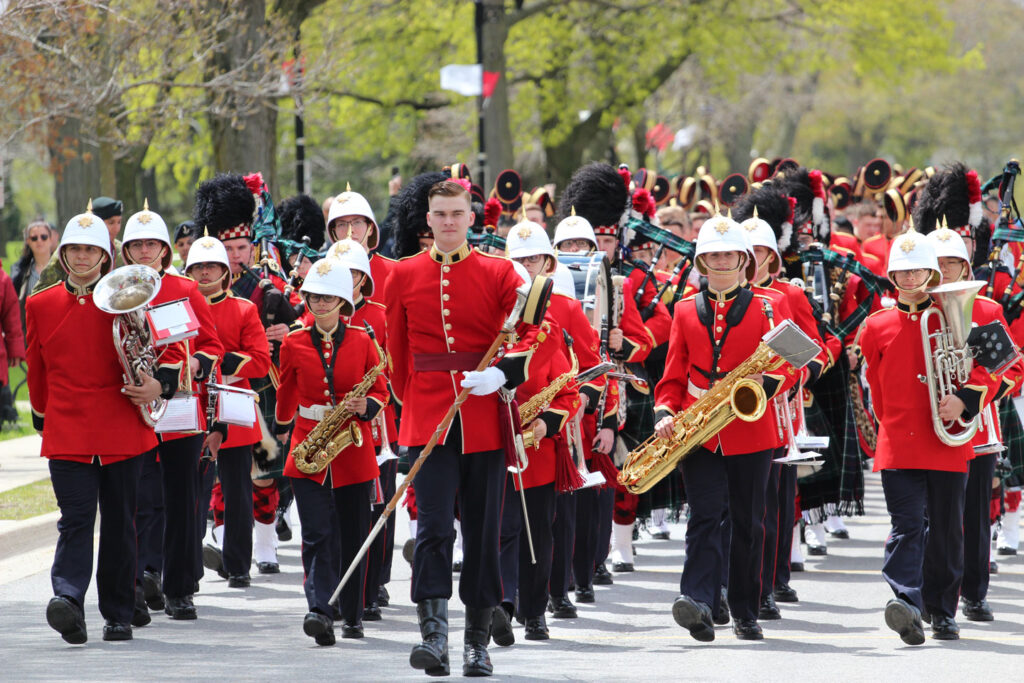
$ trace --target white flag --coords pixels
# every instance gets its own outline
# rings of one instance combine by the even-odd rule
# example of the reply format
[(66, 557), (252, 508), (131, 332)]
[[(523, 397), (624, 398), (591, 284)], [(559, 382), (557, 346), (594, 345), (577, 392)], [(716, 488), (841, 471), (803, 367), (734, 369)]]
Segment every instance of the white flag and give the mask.
[(450, 64), (440, 68), (440, 89), (452, 91), (465, 96), (480, 96), (482, 92), (483, 69), (481, 64)]

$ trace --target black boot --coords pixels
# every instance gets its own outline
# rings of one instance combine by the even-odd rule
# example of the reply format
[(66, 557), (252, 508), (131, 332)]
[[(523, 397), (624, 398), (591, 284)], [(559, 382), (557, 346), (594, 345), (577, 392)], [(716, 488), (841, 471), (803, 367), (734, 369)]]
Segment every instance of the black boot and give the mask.
[(430, 676), (445, 676), (450, 674), (448, 651), (448, 600), (444, 598), (434, 598), (417, 603), (417, 613), (423, 642), (415, 646), (410, 655), (410, 664), (413, 668), (424, 670)]
[(466, 621), (464, 637), (464, 654), (463, 675), (469, 677), (491, 676), (494, 671), (486, 648), (490, 638), (490, 630), (493, 612), (493, 608), (475, 608), (466, 606)]

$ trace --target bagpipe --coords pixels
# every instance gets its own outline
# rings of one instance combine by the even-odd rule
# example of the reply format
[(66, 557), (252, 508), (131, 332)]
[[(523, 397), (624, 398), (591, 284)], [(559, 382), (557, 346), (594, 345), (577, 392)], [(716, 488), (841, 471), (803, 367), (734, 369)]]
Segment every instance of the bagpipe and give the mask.
[[(1021, 173), (1020, 163), (1015, 159), (1011, 159), (1004, 168), (1002, 173), (994, 176), (982, 186), (982, 193), (997, 187), (1000, 198), (1000, 205), (998, 222), (992, 233), (988, 262), (989, 271), (986, 292), (1001, 304), (1008, 323), (1014, 320), (1022, 313), (1021, 305), (1024, 300), (1024, 255), (1017, 265), (1017, 271), (1013, 280), (1002, 293), (995, 291), (995, 278), (1003, 245), (1012, 242), (1024, 242), (1024, 229), (1014, 195), (1016, 177)], [(1014, 288), (1021, 290), (1014, 294)]]
[(847, 253), (836, 252), (819, 243), (814, 243), (800, 253), (800, 260), (808, 264), (839, 269), (848, 275), (855, 275), (859, 277), (869, 292), (869, 296), (859, 303), (854, 311), (842, 321), (835, 319), (825, 320), (820, 304), (817, 300), (809, 297), (816, 315), (837, 338), (843, 339), (856, 330), (869, 313), (874, 296), (881, 296), (895, 289), (888, 279), (880, 277)]
[(483, 249), (489, 247), (497, 249), (504, 253), (506, 248), (506, 239), (498, 235), (494, 232), (490, 230), (476, 231), (471, 230), (467, 236), (467, 242), (471, 247)]

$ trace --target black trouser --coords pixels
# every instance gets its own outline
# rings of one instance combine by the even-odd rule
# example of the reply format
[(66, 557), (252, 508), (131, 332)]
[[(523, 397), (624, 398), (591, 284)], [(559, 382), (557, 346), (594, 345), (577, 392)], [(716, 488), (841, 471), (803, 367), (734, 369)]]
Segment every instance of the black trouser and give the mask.
[(795, 500), (797, 488), (797, 470), (795, 465), (782, 466), (779, 482), (779, 509), (778, 526), (779, 524), (774, 586), (788, 585), (791, 577), (790, 567), (795, 518)]
[(963, 526), (964, 532), (964, 565), (961, 591), (966, 600), (979, 601), (986, 598), (989, 585), (989, 568), (991, 544), (990, 517), (990, 507), (992, 495), (992, 484), (997, 454), (978, 455), (970, 461), (965, 493)]
[[(394, 515), (390, 515), (385, 526), (377, 536), (368, 550), (367, 557), (367, 577), (365, 589), (365, 601), (368, 606), (377, 601), (379, 588), (386, 583), (385, 578), (390, 581), (390, 569), (394, 540)], [(373, 506), (371, 513), (371, 527), (377, 523), (387, 503), (393, 496), (396, 490), (397, 460), (391, 460), (380, 465), (380, 479), (383, 503)]]
[(510, 472), (506, 477), (499, 538), (499, 559), (502, 588), (502, 602), (514, 607), (519, 586), (519, 554), (520, 550), (519, 537), (524, 534), (521, 504), (518, 497), (519, 493), (515, 488), (513, 476)]
[(160, 466), (157, 460), (157, 451), (155, 449), (139, 456), (140, 473), (137, 491), (137, 507), (135, 516), (138, 556), (136, 575), (137, 580), (141, 581), (145, 571), (161, 572), (163, 564), (163, 539), (164, 517), (163, 494)]
[[(418, 520), (411, 589), (412, 600), (417, 603), (432, 598), (450, 598), (452, 594), (452, 552), (454, 537), (454, 513), (456, 498), (459, 506), (464, 547), (463, 569), (460, 575), (460, 597), (465, 605), (476, 608), (494, 607), (502, 601), (502, 594), (499, 558), (499, 539), (506, 468), (504, 450), (463, 453), (458, 422), (449, 430), (448, 443), (437, 445), (424, 463), (415, 480)], [(423, 446), (409, 447), (409, 459), (413, 463), (423, 450)]]
[[(764, 536), (761, 577), (761, 597), (772, 594), (775, 581), (775, 572), (778, 554), (782, 552), (779, 545), (781, 523), (780, 494), (780, 481), (781, 471), (789, 466), (771, 462), (765, 497)], [(785, 456), (785, 448), (778, 448), (772, 454), (772, 459)]]
[[(578, 586), (588, 587), (592, 585), (599, 542), (599, 508), (601, 489), (596, 486), (572, 492), (571, 498), (575, 500), (575, 531), (572, 549), (572, 570)], [(556, 559), (559, 551), (556, 543)], [(556, 526), (558, 521), (556, 516)]]
[[(551, 595), (558, 597), (567, 597), (568, 588), (574, 581), (577, 589), (591, 584), (583, 582), (589, 579), (592, 583), (593, 569), (592, 561), (589, 573), (573, 576), (573, 557), (576, 533), (576, 500), (578, 492), (556, 493), (554, 501), (554, 521), (552, 531), (554, 549), (549, 571), (550, 582), (548, 587)], [(527, 614), (527, 616), (539, 616), (539, 614)], [(532, 504), (530, 509), (531, 515), (533, 511)]]
[(198, 577), (196, 569), (198, 562), (196, 554), (200, 552), (200, 541), (197, 537), (198, 529), (196, 518), (198, 503), (198, 466), (204, 435), (197, 434), (191, 436), (162, 442), (159, 446), (164, 505), (163, 590), (169, 599), (193, 595)]
[[(302, 561), (305, 574), (304, 589), (309, 610), (330, 616), (334, 613), (328, 602), (341, 578), (368, 535), (371, 515), (370, 505), (374, 482), (370, 481), (331, 489), (314, 481), (303, 478), (292, 478), (291, 482), (302, 533)], [(364, 554), (356, 571), (346, 584), (340, 596), (340, 613), (347, 624), (361, 624), (364, 604), (363, 594), (366, 571), (366, 559)], [(331, 549), (336, 545), (340, 546), (337, 555)]]
[(197, 472), (197, 486), (198, 496), (196, 520), (196, 539), (200, 546), (195, 558), (195, 570), (197, 578), (201, 578), (206, 574), (202, 559), (202, 544), (206, 535), (213, 488), (217, 478), (217, 468), (212, 460), (201, 458)]
[(72, 461), (51, 459), (48, 464), (53, 488), (61, 514), (57, 527), (59, 532), (51, 573), (51, 583), (55, 595), (69, 597), (82, 607), (91, 578), (93, 561), (93, 540), (98, 501), (100, 516), (100, 529), (96, 576), (99, 610), (106, 621), (124, 624), (130, 623), (134, 610), (137, 551), (134, 520), (137, 489), (142, 462), (140, 456), (101, 466), (96, 459), (88, 464)]
[(531, 555), (528, 536), (525, 527), (519, 537), (519, 613), (525, 619), (543, 616), (548, 600), (548, 582), (552, 569), (553, 547), (553, 537), (552, 533), (556, 515), (556, 498), (563, 498), (565, 494), (557, 495), (552, 484), (529, 488), (525, 492), (530, 529), (536, 563)]
[(686, 556), (680, 584), (682, 594), (713, 607), (719, 600), (725, 550), (722, 546), (722, 518), (727, 507), (731, 530), (731, 541), (729, 545), (728, 603), (735, 619), (756, 619), (759, 607), (762, 551), (764, 539), (764, 499), (772, 452), (768, 450), (747, 454), (726, 456), (701, 448), (681, 462), (691, 512), (686, 531)]
[[(217, 460), (217, 472), (220, 482), (224, 505), (224, 523), (222, 549), (224, 571), (231, 576), (245, 575), (249, 573), (252, 562), (253, 528), (253, 503), (251, 469), (252, 465), (252, 445), (220, 449)], [(205, 508), (200, 510), (200, 517), (205, 520), (209, 498)]]
[(609, 486), (599, 490), (598, 495), (597, 520), (597, 542), (595, 560), (595, 565), (602, 564), (607, 560), (610, 549), (615, 491), (613, 487)]
[(963, 519), (966, 473), (925, 470), (894, 470), (882, 470), (881, 477), (887, 508), (891, 518), (891, 530), (886, 542), (882, 573), (896, 596), (932, 614), (954, 618), (964, 567), (964, 548)]

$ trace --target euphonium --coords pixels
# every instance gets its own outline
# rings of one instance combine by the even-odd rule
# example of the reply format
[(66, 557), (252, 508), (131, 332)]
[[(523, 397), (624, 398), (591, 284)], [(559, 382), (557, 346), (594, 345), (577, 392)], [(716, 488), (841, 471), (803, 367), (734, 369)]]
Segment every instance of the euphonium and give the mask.
[(387, 360), (383, 351), (374, 339), (375, 347), (379, 357), (379, 363), (364, 376), (363, 380), (344, 396), (338, 403), (309, 433), (306, 437), (293, 451), (293, 456), (296, 467), (305, 474), (315, 474), (323, 471), (340, 452), (352, 445), (362, 446), (362, 434), (357, 423), (353, 420), (354, 414), (344, 406), (351, 399), (364, 397), (386, 366)]
[(762, 342), (751, 356), (730, 372), (688, 408), (673, 417), (673, 437), (665, 440), (654, 435), (630, 453), (618, 476), (618, 481), (632, 493), (637, 494), (645, 492), (676, 468), (680, 461), (714, 436), (736, 418), (749, 422), (760, 420), (767, 407), (767, 398), (763, 387), (747, 376), (775, 370), (785, 362), (767, 343)]
[[(145, 315), (145, 308), (159, 293), (162, 281), (159, 273), (150, 267), (142, 265), (127, 265), (115, 269), (103, 277), (96, 285), (93, 295), (94, 304), (101, 310), (115, 315), (113, 323), (113, 340), (124, 374), (124, 380), (140, 387), (144, 376), (152, 376), (157, 362), (158, 354), (153, 342), (153, 336)], [(167, 401), (159, 397), (150, 403), (138, 406), (144, 420), (148, 426), (155, 426), (166, 411)]]
[[(968, 281), (945, 284), (931, 289), (929, 293), (937, 305), (926, 309), (921, 315), (920, 322), (926, 374), (917, 376), (921, 382), (927, 384), (934, 431), (940, 440), (947, 445), (954, 447), (969, 443), (980, 427), (980, 415), (967, 422), (959, 418), (949, 423), (944, 422), (939, 415), (939, 403), (942, 398), (960, 389), (968, 381), (973, 365), (973, 354), (966, 341), (971, 328), (973, 306), (976, 295), (986, 283), (982, 281)], [(938, 330), (929, 333), (930, 319), (938, 317)]]

